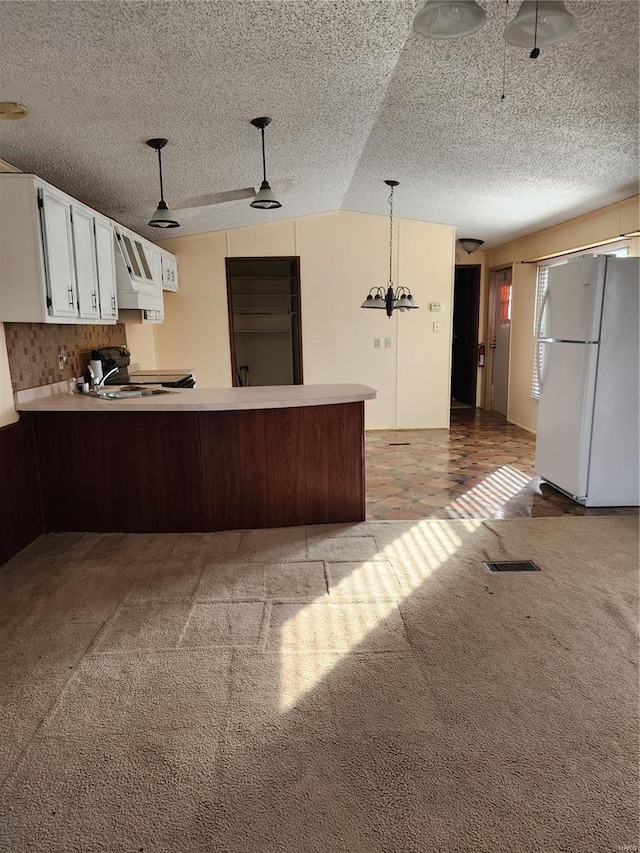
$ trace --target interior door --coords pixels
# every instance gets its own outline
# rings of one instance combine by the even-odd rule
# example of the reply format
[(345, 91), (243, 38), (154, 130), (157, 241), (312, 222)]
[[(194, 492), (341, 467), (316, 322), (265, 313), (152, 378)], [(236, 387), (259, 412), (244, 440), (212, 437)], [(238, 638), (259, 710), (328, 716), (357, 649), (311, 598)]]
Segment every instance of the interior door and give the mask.
[(100, 318), (100, 310), (95, 252), (94, 223), (93, 213), (78, 206), (72, 205), (74, 254), (80, 318), (95, 319)]
[(480, 267), (475, 265), (469, 266), (460, 265), (455, 267), (452, 356), (451, 397), (452, 405), (464, 404), (475, 407), (476, 401), (477, 357), (480, 279)]
[(51, 316), (68, 317), (77, 317), (76, 287), (73, 252), (73, 241), (71, 219), (71, 205), (65, 196), (53, 192), (48, 188), (40, 188), (38, 192), (40, 201), (45, 263), (49, 299), (51, 300), (50, 310)]
[(493, 337), (490, 347), (493, 362), (491, 407), (493, 411), (506, 416), (508, 403), (510, 330), (511, 312), (511, 269), (498, 271), (494, 274), (493, 293), (494, 312), (493, 317)]

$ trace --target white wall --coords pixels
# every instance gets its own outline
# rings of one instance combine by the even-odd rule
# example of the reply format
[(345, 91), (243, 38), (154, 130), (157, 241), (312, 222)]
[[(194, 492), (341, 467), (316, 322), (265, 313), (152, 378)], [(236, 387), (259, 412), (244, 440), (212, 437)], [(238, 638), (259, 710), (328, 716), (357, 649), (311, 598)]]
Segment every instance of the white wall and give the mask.
[[(371, 286), (386, 286), (388, 275), (388, 217), (345, 212), (337, 212), (245, 228), (166, 240), (162, 245), (177, 256), (180, 290), (165, 300), (165, 322), (155, 330), (159, 368), (186, 365), (195, 368), (200, 387), (230, 387), (231, 374), (224, 257), (298, 255), (301, 260), (303, 363), (305, 383), (357, 382), (377, 388), (378, 399), (365, 405), (368, 429), (446, 427), (449, 421), (452, 289), (455, 233), (452, 227), (399, 219), (394, 251), (395, 283), (410, 286), (421, 309), (389, 317), (383, 312), (359, 308)], [(374, 350), (373, 337), (392, 338), (392, 348)], [(428, 311), (429, 302), (440, 302), (443, 310), (435, 316)], [(441, 322), (441, 333), (432, 332), (434, 318)]]

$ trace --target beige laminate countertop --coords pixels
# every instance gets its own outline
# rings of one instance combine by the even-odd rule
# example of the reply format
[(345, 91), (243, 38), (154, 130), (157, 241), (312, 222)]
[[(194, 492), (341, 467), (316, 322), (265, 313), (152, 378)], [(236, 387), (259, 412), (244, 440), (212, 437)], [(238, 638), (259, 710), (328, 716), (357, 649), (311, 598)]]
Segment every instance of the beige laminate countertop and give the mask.
[(19, 411), (32, 412), (96, 412), (109, 411), (140, 412), (225, 411), (314, 406), (358, 402), (377, 398), (377, 391), (368, 385), (346, 384), (331, 384), (229, 388), (203, 388), (170, 390), (169, 393), (146, 397), (136, 397), (129, 399), (101, 399), (87, 395), (58, 393), (27, 402), (18, 403), (16, 407)]

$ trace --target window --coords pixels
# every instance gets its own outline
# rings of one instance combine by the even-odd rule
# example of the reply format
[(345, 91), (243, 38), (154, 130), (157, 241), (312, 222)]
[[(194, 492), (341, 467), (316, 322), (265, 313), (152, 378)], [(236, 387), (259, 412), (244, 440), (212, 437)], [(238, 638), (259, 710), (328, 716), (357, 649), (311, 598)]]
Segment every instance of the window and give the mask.
[(500, 270), (495, 272), (495, 282), (497, 289), (497, 297), (498, 301), (496, 317), (496, 322), (500, 324), (508, 324), (511, 319), (511, 269)]
[[(548, 285), (548, 272), (550, 267), (559, 264), (564, 264), (577, 259), (605, 254), (617, 257), (628, 257), (630, 243), (614, 243), (599, 247), (586, 253), (574, 253), (554, 258), (547, 261), (543, 261), (538, 264), (537, 276), (533, 331), (534, 338), (544, 337), (545, 332), (542, 312)], [(544, 368), (544, 356), (545, 346), (536, 342), (532, 375), (531, 396), (536, 399), (540, 398), (539, 376)]]

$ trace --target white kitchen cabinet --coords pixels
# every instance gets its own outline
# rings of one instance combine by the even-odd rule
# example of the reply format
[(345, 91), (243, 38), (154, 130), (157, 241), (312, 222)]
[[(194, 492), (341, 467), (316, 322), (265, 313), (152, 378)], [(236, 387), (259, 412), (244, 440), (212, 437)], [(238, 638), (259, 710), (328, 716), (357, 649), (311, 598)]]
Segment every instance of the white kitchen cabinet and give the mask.
[[(22, 173), (0, 174), (0, 321), (48, 323), (115, 323), (117, 319), (117, 304), (115, 297), (115, 274), (112, 249), (110, 262), (105, 251), (105, 228), (112, 234), (112, 222), (36, 176)], [(97, 219), (101, 226), (99, 244), (94, 228)]]
[(114, 249), (113, 228), (110, 221), (96, 216), (94, 222), (96, 253), (96, 261), (100, 301), (100, 316), (104, 319), (117, 319), (118, 315), (115, 262)]
[(57, 318), (75, 318), (79, 315), (76, 297), (76, 286), (70, 198), (48, 187), (38, 187), (37, 192), (37, 201), (41, 216), (46, 296), (51, 315)]
[(161, 288), (163, 287), (162, 266), (162, 253), (159, 248), (153, 247), (148, 250), (150, 261), (152, 275), (152, 279), (155, 284), (159, 284)]
[(100, 318), (100, 307), (94, 224), (94, 212), (85, 207), (74, 204), (71, 207), (74, 254), (79, 313), (80, 318), (94, 320)]
[(162, 252), (162, 284), (163, 290), (174, 291), (178, 291), (177, 266), (175, 256)]

